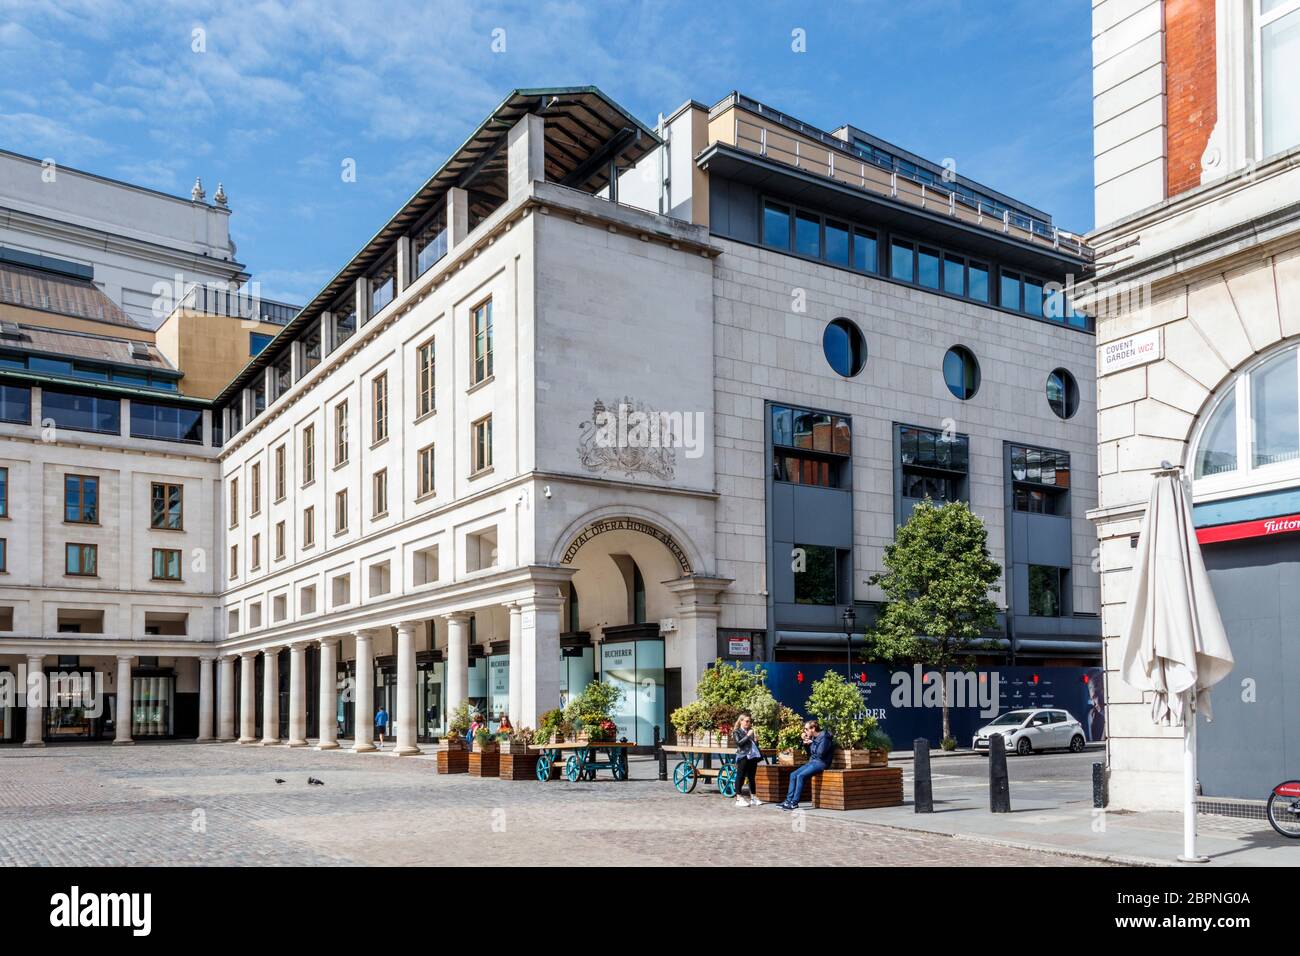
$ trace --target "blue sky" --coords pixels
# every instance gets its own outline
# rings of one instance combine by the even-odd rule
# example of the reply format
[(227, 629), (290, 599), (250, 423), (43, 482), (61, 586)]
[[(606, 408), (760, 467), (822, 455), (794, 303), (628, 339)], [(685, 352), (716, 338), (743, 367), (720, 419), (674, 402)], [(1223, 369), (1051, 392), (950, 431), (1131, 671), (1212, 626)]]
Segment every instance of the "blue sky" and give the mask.
[[(186, 196), (197, 175), (211, 196), (220, 180), (229, 194), (238, 253), (269, 297), (302, 302), (315, 293), (514, 87), (595, 84), (648, 124), (690, 98), (710, 105), (735, 89), (828, 130), (847, 122), (934, 160), (954, 159), (958, 172), (1046, 210), (1061, 227), (1083, 232), (1092, 227), (1089, 0), (840, 0), (834, 3), (628, 2), (348, 2), (150, 3), (115, 0), (0, 1), (0, 147)], [(342, 181), (342, 160), (356, 160), (356, 182)], [(794, 29), (806, 31), (806, 53), (791, 50)], [(504, 30), (505, 52), (492, 51), (495, 30)], [(194, 52), (194, 30), (202, 29), (206, 50)]]

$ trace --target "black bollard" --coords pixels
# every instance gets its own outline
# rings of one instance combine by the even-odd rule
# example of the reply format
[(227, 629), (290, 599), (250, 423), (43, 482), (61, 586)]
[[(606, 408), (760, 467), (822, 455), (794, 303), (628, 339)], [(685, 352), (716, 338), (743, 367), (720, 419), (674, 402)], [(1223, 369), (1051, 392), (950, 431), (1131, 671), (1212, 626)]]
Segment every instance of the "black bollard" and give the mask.
[(662, 746), (661, 732), (659, 726), (655, 725), (653, 729), (653, 734), (655, 753), (659, 763), (658, 774), (658, 779), (665, 782), (668, 779), (667, 770), (667, 755)]
[(1009, 789), (1009, 783), (1004, 742), (1002, 734), (990, 734), (989, 771), (990, 797), (990, 811), (994, 813), (1007, 813), (1011, 812)]
[(1092, 766), (1092, 776), (1093, 802), (1094, 808), (1105, 808), (1108, 804), (1107, 780), (1105, 773), (1105, 766), (1103, 762), (1095, 762)]
[(933, 799), (930, 760), (929, 741), (925, 738), (917, 738), (914, 742), (914, 813), (933, 813)]

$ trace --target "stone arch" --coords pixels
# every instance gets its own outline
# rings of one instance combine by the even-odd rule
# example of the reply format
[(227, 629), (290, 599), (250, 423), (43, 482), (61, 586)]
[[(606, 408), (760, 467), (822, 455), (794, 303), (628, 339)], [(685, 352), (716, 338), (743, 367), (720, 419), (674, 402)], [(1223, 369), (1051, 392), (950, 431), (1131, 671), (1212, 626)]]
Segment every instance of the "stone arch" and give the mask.
[[(639, 528), (629, 528), (656, 538), (670, 551), (675, 551), (670, 542), (680, 551), (679, 565), (684, 561), (681, 571), (683, 575), (705, 573), (703, 556), (690, 537), (682, 528), (662, 514), (642, 507), (614, 505), (592, 510), (570, 523), (556, 538), (549, 557), (549, 564), (560, 565), (571, 564), (573, 548), (584, 531), (603, 522), (615, 521), (624, 519), (645, 524), (651, 530), (644, 531)], [(657, 536), (649, 531), (659, 532)], [(564, 560), (569, 553), (569, 561)]]

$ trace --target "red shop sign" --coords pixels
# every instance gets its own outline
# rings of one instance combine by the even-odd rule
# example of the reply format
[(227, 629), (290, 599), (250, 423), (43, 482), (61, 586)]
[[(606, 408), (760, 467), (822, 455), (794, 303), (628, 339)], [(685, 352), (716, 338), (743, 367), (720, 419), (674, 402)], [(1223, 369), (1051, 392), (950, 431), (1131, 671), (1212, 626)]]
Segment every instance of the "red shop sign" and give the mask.
[(1296, 532), (1300, 532), (1300, 514), (1288, 515), (1246, 522), (1203, 528), (1197, 531), (1198, 542), (1202, 545), (1257, 537), (1270, 536)]

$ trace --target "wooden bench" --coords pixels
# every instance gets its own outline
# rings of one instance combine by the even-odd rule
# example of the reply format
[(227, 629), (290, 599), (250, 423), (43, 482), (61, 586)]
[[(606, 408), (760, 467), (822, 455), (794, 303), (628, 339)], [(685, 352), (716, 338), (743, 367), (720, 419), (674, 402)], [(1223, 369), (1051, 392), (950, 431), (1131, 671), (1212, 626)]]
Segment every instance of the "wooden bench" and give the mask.
[(902, 767), (867, 767), (858, 769), (829, 769), (810, 778), (806, 783), (806, 792), (810, 790), (812, 802), (815, 808), (838, 810), (851, 810), (898, 806), (903, 804)]
[(756, 768), (756, 796), (765, 803), (779, 803), (785, 800), (788, 790), (790, 773), (796, 768), (792, 765), (763, 763)]
[(470, 751), (468, 758), (468, 772), (471, 777), (483, 778), (488, 777), (498, 777), (501, 757), (500, 753), (495, 751), (489, 752)]
[(438, 774), (452, 774), (467, 773), (469, 768), (469, 751), (461, 749), (454, 750), (444, 749), (436, 750), (436, 765)]
[[(540, 754), (533, 752), (519, 754), (511, 753), (501, 753), (499, 764), (499, 778), (509, 780), (536, 780), (536, 767)], [(552, 769), (558, 776), (558, 768)]]

